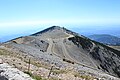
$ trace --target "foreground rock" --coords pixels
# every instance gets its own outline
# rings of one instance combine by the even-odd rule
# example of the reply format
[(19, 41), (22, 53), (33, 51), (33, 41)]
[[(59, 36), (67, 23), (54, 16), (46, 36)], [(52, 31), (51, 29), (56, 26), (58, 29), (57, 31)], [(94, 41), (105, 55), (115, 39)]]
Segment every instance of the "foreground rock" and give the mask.
[(1, 58), (0, 60), (0, 64), (3, 64), (3, 60)]
[(33, 80), (30, 76), (26, 74), (21, 71), (20, 71), (17, 69), (10, 66), (6, 63), (2, 63), (4, 64), (0, 64), (0, 80)]

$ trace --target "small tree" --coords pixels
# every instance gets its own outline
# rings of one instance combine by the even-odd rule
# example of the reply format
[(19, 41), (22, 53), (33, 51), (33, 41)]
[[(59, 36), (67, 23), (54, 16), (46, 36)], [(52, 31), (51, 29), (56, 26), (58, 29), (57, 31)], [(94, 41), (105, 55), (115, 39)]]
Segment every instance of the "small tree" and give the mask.
[(52, 65), (50, 71), (48, 75), (48, 78), (49, 80), (53, 67)]
[(29, 62), (28, 67), (28, 72), (30, 72), (30, 59), (29, 57), (29, 61), (28, 64)]

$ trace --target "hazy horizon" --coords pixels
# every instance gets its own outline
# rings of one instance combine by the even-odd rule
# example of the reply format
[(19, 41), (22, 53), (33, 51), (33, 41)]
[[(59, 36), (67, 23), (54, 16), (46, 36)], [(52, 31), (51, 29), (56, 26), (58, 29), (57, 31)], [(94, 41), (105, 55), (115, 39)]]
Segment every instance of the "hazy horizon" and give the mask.
[(120, 0), (96, 0), (52, 0), (8, 0), (1, 0), (0, 3), (0, 11), (1, 9), (0, 18), (0, 40), (7, 40), (15, 37), (29, 35), (32, 33), (39, 31), (51, 26), (55, 25), (63, 27), (67, 27), (66, 28), (85, 35), (90, 34), (109, 34), (117, 36), (120, 36), (119, 34), (120, 26), (120, 9), (119, 11), (120, 5)]
[[(120, 37), (120, 31), (118, 30), (120, 30), (119, 26), (116, 26), (116, 25), (110, 28), (103, 28), (105, 29), (101, 28), (105, 26), (98, 26), (97, 27), (99, 28), (91, 27), (86, 27), (88, 26), (81, 27), (77, 27), (77, 25), (70, 25), (74, 27), (71, 27), (68, 25), (64, 26), (60, 26), (60, 27), (64, 27), (75, 32), (80, 34), (81, 35), (87, 36), (95, 34), (107, 34), (115, 36)], [(32, 34), (43, 30), (49, 27), (52, 27), (50, 26), (42, 25), (40, 26), (36, 26), (36, 28), (31, 27), (26, 29), (22, 29), (16, 28), (15, 31), (9, 32), (2, 32), (5, 34), (0, 34), (0, 42), (4, 42), (18, 37), (31, 35)], [(106, 26), (106, 27), (110, 27), (108, 26)], [(60, 25), (55, 25), (58, 26)], [(114, 27), (114, 31), (113, 29)]]

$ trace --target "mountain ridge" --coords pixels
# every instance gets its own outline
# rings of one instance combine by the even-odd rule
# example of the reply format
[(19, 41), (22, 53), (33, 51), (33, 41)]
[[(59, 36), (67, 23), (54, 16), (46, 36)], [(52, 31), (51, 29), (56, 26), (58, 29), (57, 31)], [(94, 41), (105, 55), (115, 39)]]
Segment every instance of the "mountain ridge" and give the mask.
[(112, 35), (106, 34), (96, 34), (88, 36), (89, 38), (98, 42), (108, 45), (117, 45), (115, 46), (120, 45), (120, 38)]
[(67, 29), (63, 27), (57, 26), (54, 26), (47, 28), (39, 32), (35, 33), (30, 36), (32, 36), (44, 33), (48, 31), (53, 31), (51, 30), (59, 29), (64, 31), (70, 34), (74, 35), (78, 35), (78, 33), (76, 33)]
[[(42, 31), (36, 33), (29, 36), (21, 37), (17, 38), (2, 44), (0, 48), (14, 52), (16, 52), (21, 53), (26, 55), (30, 55), (33, 57), (50, 65), (53, 64), (54, 64), (54, 66), (62, 68), (69, 67), (68, 65), (72, 65), (70, 66), (73, 67), (74, 70), (78, 71), (82, 68), (77, 68), (80, 67), (89, 68), (89, 69), (94, 71), (103, 72), (104, 74), (108, 74), (116, 77), (120, 77), (119, 72), (120, 74), (119, 70), (120, 66), (119, 67), (120, 59), (120, 51), (115, 50), (107, 46), (95, 41), (91, 40), (88, 38), (71, 31), (66, 29), (67, 28), (62, 28), (58, 26), (53, 26), (51, 27), (46, 29)], [(96, 73), (95, 75), (97, 75)], [(101, 73), (100, 75), (102, 75)]]

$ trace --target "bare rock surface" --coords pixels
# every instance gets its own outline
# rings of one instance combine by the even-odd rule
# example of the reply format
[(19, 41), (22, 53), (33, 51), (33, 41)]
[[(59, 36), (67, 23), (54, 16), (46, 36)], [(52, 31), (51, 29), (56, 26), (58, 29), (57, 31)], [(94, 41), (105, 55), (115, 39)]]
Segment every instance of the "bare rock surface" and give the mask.
[[(78, 74), (81, 75), (80, 72), (79, 71), (85, 72), (82, 74), (84, 75), (92, 75), (93, 78), (103, 78), (103, 80), (119, 80), (120, 74), (120, 51), (114, 49), (102, 44), (89, 39), (83, 36), (71, 31), (64, 28), (62, 28), (58, 26), (54, 26), (49, 28), (31, 35), (29, 36), (21, 37), (7, 42), (1, 45), (0, 48), (8, 51), (14, 53), (20, 53), (27, 55), (23, 58), (26, 58), (26, 56), (31, 56), (38, 60), (40, 62), (46, 63), (50, 65), (54, 65), (54, 66), (59, 68), (60, 69), (65, 69), (74, 71), (79, 72)], [(73, 75), (67, 73), (65, 74), (59, 73), (59, 75), (52, 75), (53, 77), (57, 77), (59, 76), (59, 78), (65, 80), (69, 80), (70, 78), (65, 78), (65, 75), (71, 75), (72, 79), (71, 77), (71, 80), (75, 80), (76, 79), (75, 76), (77, 75), (74, 75), (74, 77), (72, 77)], [(45, 77), (48, 73), (47, 71)], [(80, 77), (78, 80), (82, 77), (80, 76), (79, 77)], [(55, 73), (56, 72), (52, 73), (55, 74)], [(3, 55), (2, 52), (1, 54)], [(21, 60), (23, 59), (22, 57)], [(36, 65), (35, 63), (34, 65)], [(46, 70), (48, 71), (50, 70)], [(78, 78), (78, 76), (76, 77)], [(83, 76), (85, 77), (87, 76)]]
[(3, 60), (1, 58), (0, 60), (0, 64), (3, 64)]
[(2, 63), (4, 64), (0, 64), (0, 77), (1, 75), (0, 80), (33, 80), (30, 76), (24, 73), (16, 68), (11, 67), (11, 66), (6, 63)]

